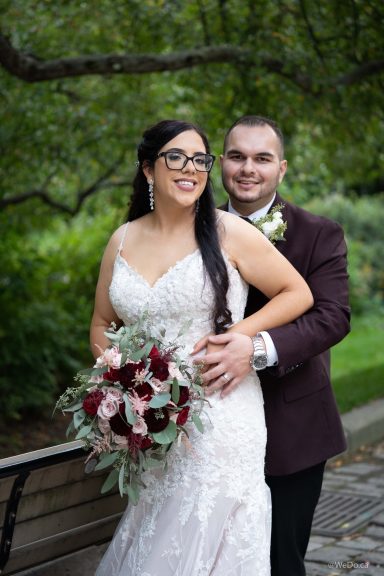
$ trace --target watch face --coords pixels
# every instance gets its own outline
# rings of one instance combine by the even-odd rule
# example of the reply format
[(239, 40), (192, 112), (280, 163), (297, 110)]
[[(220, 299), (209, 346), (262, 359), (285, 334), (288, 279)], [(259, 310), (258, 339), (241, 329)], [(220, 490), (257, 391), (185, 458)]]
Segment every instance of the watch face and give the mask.
[(256, 370), (260, 370), (265, 368), (267, 365), (267, 355), (265, 354), (261, 354), (253, 357), (253, 365)]

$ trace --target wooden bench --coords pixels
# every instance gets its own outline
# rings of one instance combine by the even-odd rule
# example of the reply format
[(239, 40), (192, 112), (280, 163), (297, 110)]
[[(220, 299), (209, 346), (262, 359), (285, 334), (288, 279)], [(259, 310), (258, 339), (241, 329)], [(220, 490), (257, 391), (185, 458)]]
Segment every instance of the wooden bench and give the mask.
[(100, 495), (100, 489), (107, 471), (95, 472), (87, 475), (84, 470), (85, 453), (79, 441), (76, 441), (0, 460), (0, 520), (1, 526), (0, 575), (13, 574), (94, 544), (99, 544), (110, 539), (121, 515), (128, 501), (116, 492)]

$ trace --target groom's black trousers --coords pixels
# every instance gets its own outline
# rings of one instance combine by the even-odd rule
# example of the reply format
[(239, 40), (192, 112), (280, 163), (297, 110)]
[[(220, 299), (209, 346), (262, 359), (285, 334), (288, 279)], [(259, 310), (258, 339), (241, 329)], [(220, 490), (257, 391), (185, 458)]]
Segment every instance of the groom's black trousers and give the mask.
[(266, 476), (266, 481), (271, 491), (272, 503), (271, 567), (271, 576), (306, 576), (304, 559), (308, 544), (314, 512), (320, 496), (325, 464), (323, 462), (310, 468), (293, 474), (282, 476)]

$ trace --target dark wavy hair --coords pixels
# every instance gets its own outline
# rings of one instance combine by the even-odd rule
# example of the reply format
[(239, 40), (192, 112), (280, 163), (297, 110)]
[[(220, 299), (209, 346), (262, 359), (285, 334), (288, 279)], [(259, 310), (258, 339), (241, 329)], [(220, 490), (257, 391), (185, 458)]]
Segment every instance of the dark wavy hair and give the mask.
[[(227, 306), (227, 293), (229, 284), (227, 268), (221, 250), (218, 234), (214, 199), (211, 181), (208, 175), (207, 184), (199, 199), (199, 205), (195, 219), (195, 237), (202, 256), (204, 267), (213, 287), (214, 293), (214, 305), (213, 316), (214, 330), (216, 334), (223, 333), (232, 322), (231, 314)], [(211, 152), (207, 138), (200, 128), (192, 123), (176, 120), (163, 120), (145, 131), (137, 150), (138, 162), (138, 168), (133, 183), (133, 191), (128, 213), (128, 221), (132, 221), (150, 212), (148, 188), (147, 180), (142, 169), (143, 164), (153, 166), (158, 157), (158, 153), (165, 144), (183, 132), (192, 130), (198, 133), (202, 139), (207, 153)]]

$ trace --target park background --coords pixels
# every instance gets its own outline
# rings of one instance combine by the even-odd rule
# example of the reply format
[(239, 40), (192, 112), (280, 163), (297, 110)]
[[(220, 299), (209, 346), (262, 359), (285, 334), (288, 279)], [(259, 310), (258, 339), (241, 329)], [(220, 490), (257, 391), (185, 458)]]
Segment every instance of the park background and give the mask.
[[(240, 115), (257, 113), (274, 118), (284, 130), (289, 169), (280, 191), (284, 197), (312, 211), (337, 220), (344, 228), (348, 245), (353, 332), (333, 350), (332, 372), (335, 393), (342, 413), (384, 395), (384, 272), (383, 211), (384, 167), (384, 5), (381, 0), (200, 0), (192, 2), (176, 0), (0, 0), (0, 351), (0, 450), (2, 457), (64, 441), (64, 423), (59, 415), (51, 416), (58, 394), (72, 382), (74, 372), (92, 362), (88, 347), (88, 331), (100, 258), (111, 232), (125, 220), (135, 166), (135, 149), (145, 128), (163, 118), (185, 119), (200, 124), (208, 134), (214, 155), (220, 156), (225, 129)], [(212, 172), (218, 205), (224, 199), (217, 162)]]

